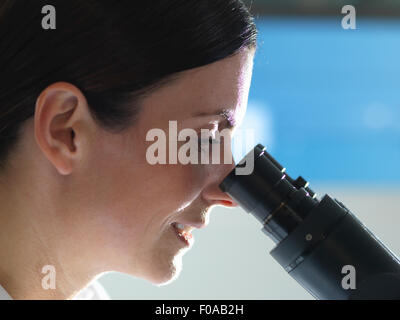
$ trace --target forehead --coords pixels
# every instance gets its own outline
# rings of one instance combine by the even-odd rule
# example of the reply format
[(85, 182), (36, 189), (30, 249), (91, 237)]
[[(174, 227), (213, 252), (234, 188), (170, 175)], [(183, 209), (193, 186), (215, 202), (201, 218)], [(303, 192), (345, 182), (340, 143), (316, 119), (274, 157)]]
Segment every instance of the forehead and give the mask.
[(241, 108), (246, 102), (251, 79), (254, 51), (252, 50), (246, 50), (235, 55), (202, 67), (182, 72), (178, 79), (162, 88), (156, 91), (143, 101), (143, 116), (152, 118), (152, 122), (174, 120), (183, 120), (200, 113), (208, 114), (212, 114), (222, 109), (234, 116), (241, 116)]

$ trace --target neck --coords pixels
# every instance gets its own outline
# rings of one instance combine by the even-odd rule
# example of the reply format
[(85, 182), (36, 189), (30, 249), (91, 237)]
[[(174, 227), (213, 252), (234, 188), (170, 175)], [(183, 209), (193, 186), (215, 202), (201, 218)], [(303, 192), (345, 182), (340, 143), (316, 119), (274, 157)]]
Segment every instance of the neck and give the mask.
[(60, 199), (50, 197), (52, 187), (44, 185), (40, 186), (21, 184), (17, 176), (8, 180), (4, 174), (0, 181), (0, 283), (13, 299), (70, 299), (80, 290), (88, 284), (101, 271), (90, 268), (90, 263), (85, 257), (78, 238), (72, 236), (72, 226), (65, 225), (60, 217), (64, 217), (60, 204), (56, 205)]

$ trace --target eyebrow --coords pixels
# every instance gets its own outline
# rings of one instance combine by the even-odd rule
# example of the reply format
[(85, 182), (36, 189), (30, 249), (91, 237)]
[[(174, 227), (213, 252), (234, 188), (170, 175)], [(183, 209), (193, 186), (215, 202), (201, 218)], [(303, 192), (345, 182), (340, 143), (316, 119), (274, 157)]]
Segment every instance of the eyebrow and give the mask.
[(222, 116), (225, 120), (223, 124), (221, 125), (224, 127), (230, 129), (234, 128), (235, 124), (235, 122), (232, 116), (232, 112), (227, 109), (221, 109), (217, 111), (212, 113), (210, 113), (202, 112), (194, 114), (195, 117), (208, 116)]

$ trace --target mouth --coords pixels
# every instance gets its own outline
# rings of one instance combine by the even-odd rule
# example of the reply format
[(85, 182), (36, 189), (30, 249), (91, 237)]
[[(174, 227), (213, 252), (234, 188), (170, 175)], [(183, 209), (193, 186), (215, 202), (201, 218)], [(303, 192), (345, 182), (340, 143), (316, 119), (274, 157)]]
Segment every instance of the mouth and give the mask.
[(194, 238), (191, 232), (195, 227), (191, 225), (183, 224), (178, 222), (174, 222), (171, 224), (178, 238), (186, 244), (186, 246), (192, 246), (194, 242)]
[(176, 234), (181, 241), (185, 243), (186, 246), (189, 246), (193, 244), (194, 239), (192, 234), (191, 233), (193, 227), (189, 226), (174, 222), (175, 223), (172, 223), (173, 228)]

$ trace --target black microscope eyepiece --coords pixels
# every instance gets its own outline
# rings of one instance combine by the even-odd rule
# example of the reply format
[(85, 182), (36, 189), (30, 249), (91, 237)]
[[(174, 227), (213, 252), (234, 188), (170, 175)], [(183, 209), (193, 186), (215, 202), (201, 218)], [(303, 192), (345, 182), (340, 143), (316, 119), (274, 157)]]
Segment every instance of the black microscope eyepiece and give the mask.
[[(285, 168), (278, 163), (266, 150), (263, 145), (259, 144), (246, 155), (246, 156), (229, 174), (220, 185), (221, 190), (227, 193), (242, 207), (249, 213), (255, 216), (263, 225), (263, 231), (276, 242), (280, 242), (282, 240), (301, 223), (308, 214), (318, 203), (316, 195), (308, 186), (308, 183), (301, 177), (294, 180), (287, 174)], [(237, 174), (236, 168), (241, 168), (248, 165), (247, 161), (254, 161), (253, 171), (250, 174), (244, 175)]]

